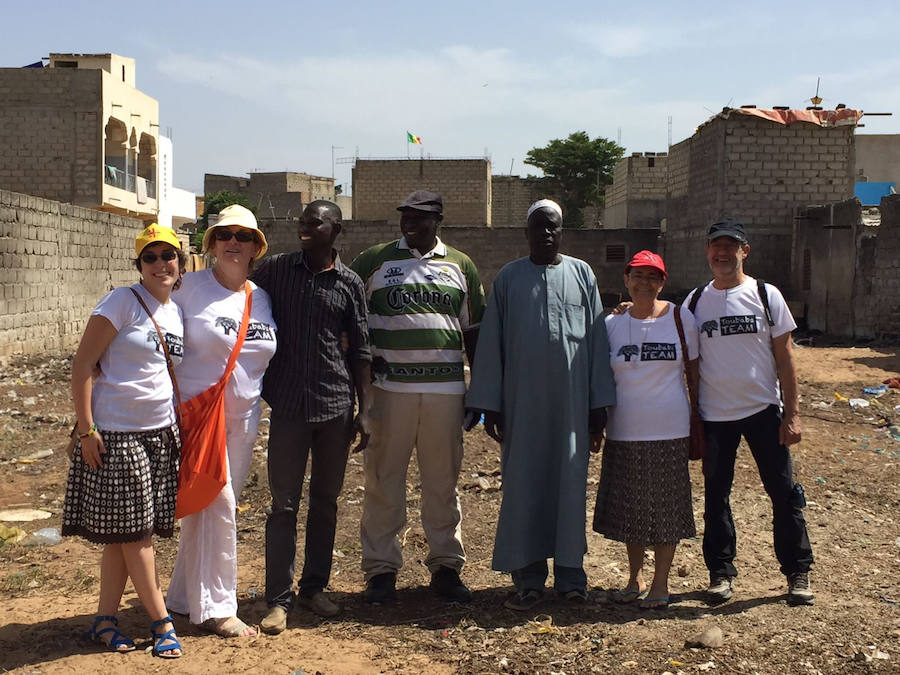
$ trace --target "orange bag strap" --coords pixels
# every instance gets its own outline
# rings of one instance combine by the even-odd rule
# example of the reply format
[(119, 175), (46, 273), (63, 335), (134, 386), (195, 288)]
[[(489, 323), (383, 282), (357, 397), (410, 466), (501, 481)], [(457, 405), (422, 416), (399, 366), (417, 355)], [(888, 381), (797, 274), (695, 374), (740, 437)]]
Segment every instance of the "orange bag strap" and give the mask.
[(181, 416), (181, 399), (173, 362), (166, 342), (163, 333), (149, 309), (144, 301), (134, 288), (128, 287), (131, 291), (152, 322), (156, 331), (165, 356), (168, 371), (173, 387), (175, 401), (176, 417), (180, 422)]
[(224, 384), (231, 375), (236, 366), (236, 362), (243, 345), (248, 329), (250, 316), (252, 309), (252, 292), (249, 281), (246, 281), (244, 287), (246, 298), (244, 310), (240, 328), (233, 348), (226, 366), (225, 372), (219, 383)]

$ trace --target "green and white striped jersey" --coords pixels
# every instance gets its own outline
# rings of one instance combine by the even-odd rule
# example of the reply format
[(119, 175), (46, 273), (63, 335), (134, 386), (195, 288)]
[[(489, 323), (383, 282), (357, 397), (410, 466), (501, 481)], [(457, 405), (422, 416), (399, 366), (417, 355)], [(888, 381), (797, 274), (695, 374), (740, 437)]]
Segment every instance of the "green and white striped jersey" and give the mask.
[(374, 246), (361, 253), (350, 266), (364, 281), (367, 296), (369, 330), (374, 360), (372, 367), (376, 386), (392, 392), (465, 394), (463, 362), (463, 332), (477, 326), (485, 309), (484, 291), (475, 266), (468, 256), (438, 240), (432, 251), (421, 256), (402, 239)]

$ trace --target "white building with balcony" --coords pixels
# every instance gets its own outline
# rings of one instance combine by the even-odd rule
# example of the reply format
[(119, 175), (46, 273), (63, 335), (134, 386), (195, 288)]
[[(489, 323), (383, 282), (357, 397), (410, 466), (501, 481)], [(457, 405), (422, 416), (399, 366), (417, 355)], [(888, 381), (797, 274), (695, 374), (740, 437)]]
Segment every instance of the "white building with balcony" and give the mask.
[(172, 187), (171, 142), (167, 138), (168, 157), (164, 177), (168, 182), (164, 200), (159, 193), (162, 159), (158, 101), (135, 88), (135, 60), (114, 54), (66, 54), (52, 53), (45, 68), (0, 68), (0, 188), (6, 189), (138, 218), (148, 222), (157, 220), (161, 211), (170, 222), (177, 218), (193, 220), (194, 208), (186, 209), (187, 197)]

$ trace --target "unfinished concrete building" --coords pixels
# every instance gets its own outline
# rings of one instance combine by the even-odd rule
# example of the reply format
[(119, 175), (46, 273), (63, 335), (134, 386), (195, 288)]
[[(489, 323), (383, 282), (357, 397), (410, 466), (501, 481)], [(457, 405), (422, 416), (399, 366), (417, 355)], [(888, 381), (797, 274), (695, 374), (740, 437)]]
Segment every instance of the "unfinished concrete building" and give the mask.
[(444, 224), (490, 226), (492, 221), (491, 165), (489, 159), (356, 159), (352, 170), (354, 219), (397, 221), (396, 207), (412, 192), (418, 189), (427, 189), (440, 193), (444, 201)]
[(223, 190), (228, 190), (246, 196), (254, 206), (258, 218), (268, 220), (298, 218), (306, 204), (317, 199), (322, 199), (338, 203), (341, 207), (345, 218), (352, 217), (349, 198), (340, 199), (340, 195), (335, 194), (334, 178), (310, 175), (305, 173), (284, 171), (282, 172), (252, 172), (248, 177), (211, 174), (204, 174), (204, 195), (211, 195)]
[(661, 220), (665, 217), (665, 210), (668, 158), (667, 153), (646, 152), (633, 154), (619, 160), (616, 165), (612, 184), (606, 189), (604, 227), (612, 229), (627, 228), (659, 228)]
[(788, 296), (792, 289), (791, 256), (794, 218), (799, 208), (849, 199), (854, 191), (854, 128), (862, 113), (849, 109), (814, 111), (747, 109), (726, 109), (703, 124), (692, 137), (670, 148), (667, 174), (666, 225), (663, 250), (670, 275), (669, 289), (689, 289), (708, 280), (709, 272), (704, 253), (706, 231), (712, 222), (730, 216), (746, 224), (751, 242), (751, 253), (746, 266), (749, 273), (778, 285)]

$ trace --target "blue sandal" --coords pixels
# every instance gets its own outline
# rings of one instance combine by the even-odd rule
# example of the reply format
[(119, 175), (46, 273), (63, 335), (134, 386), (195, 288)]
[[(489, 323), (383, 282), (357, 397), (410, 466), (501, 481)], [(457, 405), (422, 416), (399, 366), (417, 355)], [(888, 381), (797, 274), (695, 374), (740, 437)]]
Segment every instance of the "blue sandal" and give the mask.
[[(183, 654), (173, 654), (173, 650), (182, 650), (181, 644), (177, 638), (172, 616), (168, 615), (152, 623), (150, 629), (151, 637), (154, 642), (152, 650), (152, 654), (159, 657), (171, 659), (178, 658)], [(165, 625), (167, 623), (172, 623), (174, 627), (163, 633), (157, 633), (156, 629)], [(167, 640), (170, 644), (162, 646)]]
[[(129, 638), (119, 631), (117, 618), (113, 616), (97, 615), (90, 630), (84, 634), (85, 639), (99, 642), (109, 648), (111, 651), (119, 653), (127, 653), (135, 650), (135, 643)], [(103, 622), (108, 622), (114, 625), (98, 630), (98, 625)], [(103, 636), (108, 633), (113, 633), (107, 641)]]

